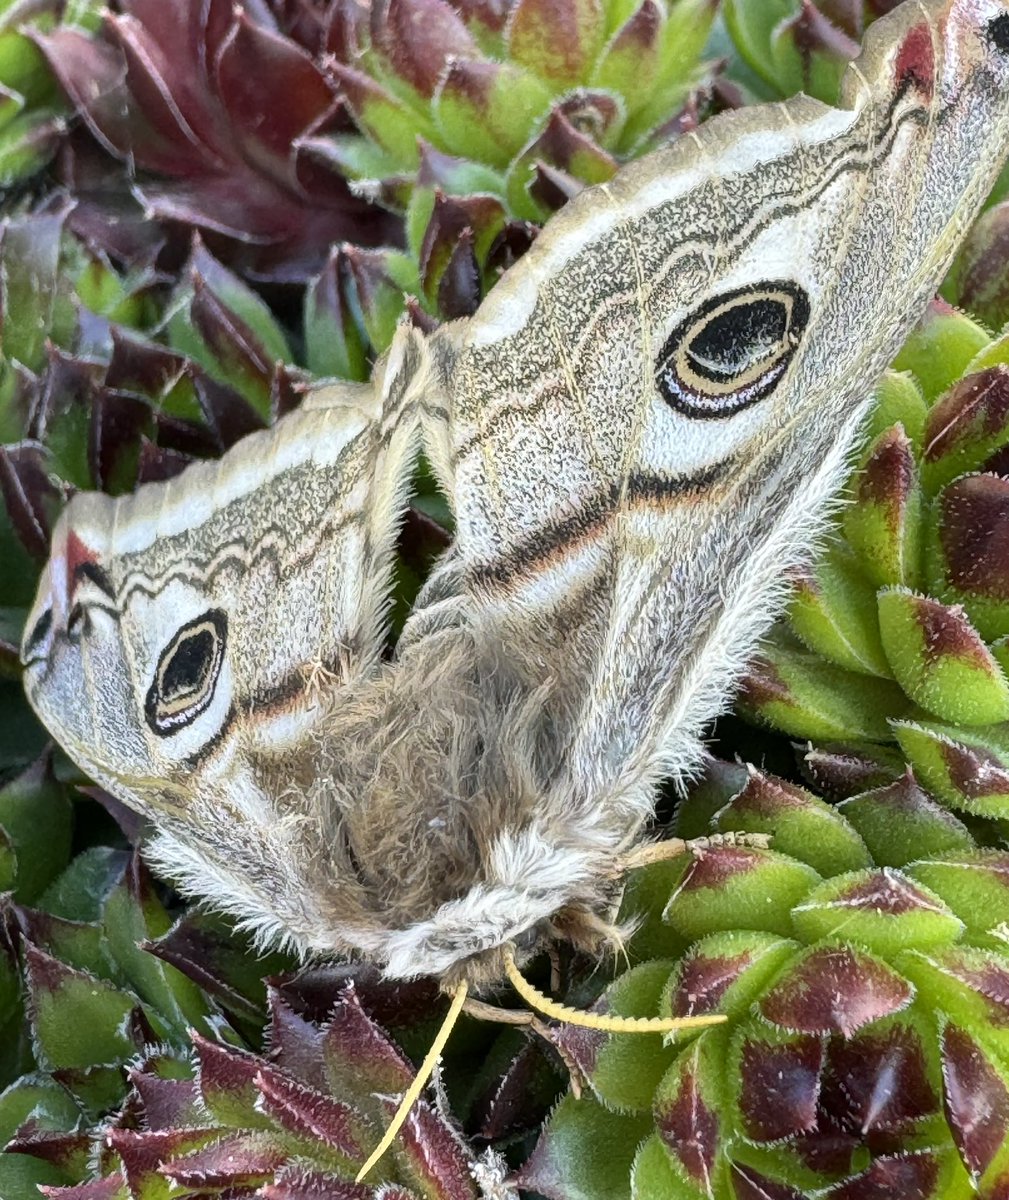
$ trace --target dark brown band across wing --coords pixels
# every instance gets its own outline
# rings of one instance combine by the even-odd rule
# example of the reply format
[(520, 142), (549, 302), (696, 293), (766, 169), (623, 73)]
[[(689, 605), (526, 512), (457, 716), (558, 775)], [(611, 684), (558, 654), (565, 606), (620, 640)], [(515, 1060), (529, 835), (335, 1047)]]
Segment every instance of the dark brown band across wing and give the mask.
[(722, 483), (736, 470), (736, 460), (731, 457), (693, 475), (666, 477), (636, 473), (612, 482), (593, 497), (585, 499), (577, 512), (562, 520), (548, 525), (517, 542), (508, 552), (491, 562), (475, 565), (469, 572), (469, 580), (474, 586), (498, 587), (539, 569), (543, 563), (564, 549), (575, 545), (604, 526), (614, 513), (636, 503), (645, 504), (696, 498)]

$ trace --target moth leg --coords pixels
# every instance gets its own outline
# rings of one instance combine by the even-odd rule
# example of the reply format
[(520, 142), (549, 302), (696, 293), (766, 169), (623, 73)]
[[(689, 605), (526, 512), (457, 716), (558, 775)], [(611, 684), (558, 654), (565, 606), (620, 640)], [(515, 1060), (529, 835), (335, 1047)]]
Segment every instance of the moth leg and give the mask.
[(474, 999), (467, 999), (463, 1011), (474, 1018), (527, 1028), (549, 1046), (553, 1053), (559, 1057), (568, 1071), (571, 1090), (576, 1099), (580, 1098), (582, 1090), (582, 1078), (579, 1066), (552, 1035), (551, 1029), (533, 1011), (506, 1009)]
[(468, 997), (463, 1007), (463, 1011), (476, 1019), (519, 1026), (533, 1026), (537, 1019), (532, 1011), (507, 1009)]
[(550, 943), (545, 950), (550, 964), (550, 989), (553, 994), (559, 993), (561, 989), (561, 966), (559, 950), (556, 944)]
[(619, 870), (623, 872), (676, 858), (686, 854), (697, 856), (709, 850), (724, 847), (742, 847), (764, 849), (770, 847), (771, 835), (758, 833), (728, 832), (690, 839), (672, 838), (636, 847), (619, 860)]

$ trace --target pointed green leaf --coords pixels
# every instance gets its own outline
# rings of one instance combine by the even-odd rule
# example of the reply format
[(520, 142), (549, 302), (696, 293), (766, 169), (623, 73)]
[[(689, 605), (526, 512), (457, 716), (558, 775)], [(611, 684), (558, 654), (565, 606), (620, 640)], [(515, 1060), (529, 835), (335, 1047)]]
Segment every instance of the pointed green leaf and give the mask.
[(929, 308), (921, 322), (908, 338), (893, 363), (894, 370), (913, 372), (927, 401), (931, 403), (962, 376), (973, 358), (990, 343), (991, 337), (985, 329), (969, 317), (937, 301)]
[(836, 875), (813, 890), (791, 913), (799, 936), (808, 942), (840, 936), (883, 956), (891, 956), (908, 944), (924, 948), (949, 944), (958, 940), (964, 929), (963, 924), (935, 893), (891, 867)]
[(1009, 682), (963, 611), (899, 588), (881, 590), (878, 600), (881, 639), (895, 677), (913, 700), (939, 718), (967, 725), (985, 725), (1009, 719)]

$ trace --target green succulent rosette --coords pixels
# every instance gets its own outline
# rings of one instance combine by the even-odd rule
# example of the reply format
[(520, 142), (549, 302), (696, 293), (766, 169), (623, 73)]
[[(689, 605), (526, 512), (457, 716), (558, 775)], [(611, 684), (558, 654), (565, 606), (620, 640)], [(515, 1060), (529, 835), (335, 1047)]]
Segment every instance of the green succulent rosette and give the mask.
[(1009, 945), (1009, 855), (985, 846), (908, 775), (832, 806), (795, 784), (747, 768), (716, 763), (680, 809), (676, 830), (687, 838), (732, 833), (770, 834), (771, 846), (717, 843), (639, 872), (625, 901), (624, 916), (643, 921), (627, 949), (636, 963), (604, 991), (595, 1007), (628, 1016), (724, 1014), (724, 1024), (650, 1043), (647, 1038), (562, 1028), (555, 1037), (582, 1079), (582, 1097), (569, 1094), (555, 1109), (519, 1181), (550, 1199), (628, 1195), (635, 1200), (801, 1200), (813, 1196), (839, 1200), (908, 1196), (939, 1200), (1000, 1195), (1009, 1165)]
[(872, 744), (895, 743), (920, 780), (937, 798), (966, 813), (1000, 819), (1009, 814), (1009, 449), (1009, 338), (994, 338), (965, 315), (937, 303), (909, 341), (881, 386), (861, 456), (831, 538), (811, 569), (797, 580), (790, 608), (744, 682), (739, 709), (747, 716), (817, 745), (841, 743), (872, 758)]
[[(398, 190), (438, 173), (444, 190), (460, 194), (485, 192), (498, 196), (512, 216), (541, 222), (574, 187), (609, 179), (621, 159), (640, 153), (665, 122), (672, 120), (707, 73), (701, 56), (718, 6), (709, 0), (642, 0), (520, 0), (500, 5), (440, 0), (384, 0), (368, 7), (342, 6), (330, 27), (328, 44), (334, 55), (331, 69), (359, 132), (318, 143), (318, 153), (336, 155), (350, 176), (369, 181), (387, 198), (395, 200)], [(451, 169), (424, 160), (429, 149), (453, 159)]]

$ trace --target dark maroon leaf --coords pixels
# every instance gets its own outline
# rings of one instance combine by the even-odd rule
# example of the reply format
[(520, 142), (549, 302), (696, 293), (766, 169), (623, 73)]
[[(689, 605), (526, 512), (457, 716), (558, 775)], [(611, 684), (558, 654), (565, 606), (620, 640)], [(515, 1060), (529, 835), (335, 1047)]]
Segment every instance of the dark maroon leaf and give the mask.
[(580, 130), (560, 111), (553, 110), (539, 135), (523, 152), (522, 157), (532, 162), (542, 161), (573, 176), (584, 179), (586, 164), (592, 163), (592, 177), (585, 182), (594, 182), (608, 177), (617, 171), (617, 162), (590, 137)]
[[(335, 110), (337, 97), (324, 74), (307, 53), (287, 38), (279, 36), (255, 23), (239, 8), (235, 12), (235, 22), (215, 62), (218, 94), (232, 124), (247, 135), (249, 148), (264, 146), (280, 164), (290, 160), (293, 143), (300, 137), (315, 131), (325, 123)], [(277, 104), (278, 96), (283, 96), (284, 103)]]
[(733, 813), (751, 815), (766, 819), (776, 819), (789, 812), (807, 807), (809, 802), (809, 793), (796, 785), (757, 769), (752, 769), (748, 774), (745, 784), (732, 803)]
[(323, 1058), (323, 1035), (319, 1027), (293, 1011), (280, 994), (273, 988), (268, 988), (268, 1001), (270, 1020), (267, 1037), (271, 1061), (288, 1074), (305, 1084), (320, 1091), (328, 1090)]
[(938, 960), (940, 966), (950, 975), (987, 1000), (992, 1007), (994, 1019), (1000, 1024), (1004, 1024), (1009, 1014), (1009, 966), (994, 954), (978, 954), (965, 949), (954, 947), (942, 954)]
[(829, 1189), (824, 1195), (824, 1200), (897, 1200), (941, 1200), (935, 1195), (934, 1187), (938, 1179), (939, 1166), (934, 1156), (927, 1151), (878, 1158), (866, 1171)]
[(31, 556), (42, 563), (48, 555), (51, 526), (47, 509), (58, 501), (58, 493), (44, 469), (45, 453), (41, 445), (33, 442), (24, 442), (0, 447), (0, 494), (11, 522), (20, 540)]
[(370, 27), (373, 46), (388, 62), (394, 74), (406, 80), (425, 97), (431, 97), (451, 59), (476, 57), (478, 49), (464, 23), (453, 7), (444, 0), (373, 0), (370, 6)]
[(825, 1058), (825, 1046), (818, 1037), (799, 1037), (778, 1044), (751, 1036), (741, 1046), (740, 1070), (740, 1111), (746, 1136), (758, 1142), (771, 1142), (814, 1129), (817, 1121), (817, 1109)]
[(585, 184), (565, 171), (546, 162), (538, 161), (534, 163), (532, 179), (528, 186), (529, 193), (533, 200), (549, 213), (555, 212), (562, 208), (567, 202), (584, 189)]
[(269, 408), (272, 418), (277, 419), (294, 410), (302, 401), (310, 383), (310, 376), (299, 368), (278, 362), (274, 366), (270, 381), (270, 401)]
[(820, 1103), (843, 1128), (863, 1136), (876, 1131), (907, 1131), (916, 1123), (938, 1111), (939, 1099), (929, 1081), (925, 1053), (917, 1033), (910, 1026), (894, 1025), (880, 1035), (866, 1030), (849, 1040), (831, 1039)]
[(178, 451), (159, 446), (150, 440), (142, 437), (140, 441), (140, 447), (137, 468), (137, 483), (164, 481), (176, 477), (193, 461), (191, 457)]
[(943, 739), (937, 742), (938, 749), (953, 785), (970, 799), (982, 799), (988, 796), (1005, 794), (1009, 789), (1009, 771), (1006, 767), (1004, 758), (993, 753), (984, 747)]
[(231, 309), (226, 307), (198, 273), (192, 275), (193, 295), (189, 310), (189, 315), (194, 327), (203, 339), (229, 379), (233, 377), (243, 386), (250, 386), (258, 393), (268, 391), (273, 364), (260, 340), (248, 325)]
[(112, 351), (105, 373), (104, 385), (114, 390), (136, 392), (154, 398), (160, 397), (174, 385), (184, 373), (186, 360), (184, 356), (121, 327), (113, 326), (111, 331)]
[(423, 576), (429, 571), (436, 557), (445, 550), (451, 541), (451, 535), (445, 528), (430, 516), (412, 505), (406, 513), (397, 548), (407, 565)]
[[(258, 1194), (264, 1200), (374, 1200), (376, 1190), (367, 1183), (358, 1184), (329, 1175), (297, 1168), (290, 1168), (279, 1173), (274, 1181), (263, 1186)], [(395, 1187), (383, 1187), (381, 1194), (384, 1200), (413, 1200), (412, 1194), (408, 1194)]]
[(198, 1068), (197, 1082), (204, 1102), (213, 1111), (215, 1097), (219, 1095), (227, 1097), (230, 1107), (240, 1105), (252, 1111), (257, 1101), (259, 1078), (265, 1068), (263, 1060), (256, 1055), (211, 1042), (194, 1031), (191, 1035)]
[[(968, 475), (953, 482), (943, 491), (938, 500), (938, 523), (947, 580), (956, 588), (963, 592), (1004, 602), (1009, 596), (1009, 479), (991, 475)], [(958, 652), (955, 645), (951, 652)]]
[(520, 221), (510, 221), (495, 238), (488, 252), (484, 273), (488, 283), (493, 283), (498, 275), (507, 270), (524, 255), (533, 243), (539, 231), (538, 226), (530, 222)]
[[(423, 285), (428, 295), (439, 293), (444, 275), (449, 271), (461, 243), (465, 244), (469, 265), (463, 277), (467, 282), (462, 295), (471, 302), (479, 293), (479, 276), (473, 247), (476, 235), (485, 240), (503, 226), (505, 217), (503, 206), (496, 197), (480, 195), (459, 198), (436, 191), (432, 213), (425, 230), (419, 253), (419, 262)], [(453, 285), (458, 291), (460, 284), (460, 266), (456, 264)]]
[(719, 1113), (705, 1102), (693, 1061), (681, 1067), (676, 1095), (672, 1103), (664, 1102), (658, 1105), (655, 1115), (657, 1132), (692, 1181), (701, 1185), (706, 1194), (710, 1194), (710, 1183), (721, 1141), (721, 1122)]
[(375, 1021), (363, 1010), (354, 984), (348, 984), (341, 992), (324, 1029), (322, 1049), (329, 1088), (335, 1096), (352, 1088), (360, 1089), (363, 1080), (369, 1091), (386, 1094), (398, 1094), (408, 1087), (413, 1077), (413, 1067)]
[(144, 1118), (149, 1128), (156, 1131), (176, 1128), (180, 1126), (194, 1126), (205, 1120), (198, 1103), (198, 1093), (195, 1081), (186, 1079), (163, 1078), (142, 1066), (128, 1072), (128, 1078), (139, 1094), (143, 1104)]
[(860, 909), (873, 913), (899, 916), (915, 912), (941, 912), (934, 897), (925, 891), (900, 871), (886, 867), (872, 871), (868, 871), (838, 890), (834, 902), (856, 912)]
[(701, 948), (693, 947), (682, 961), (677, 981), (670, 997), (670, 1012), (672, 1016), (681, 1017), (707, 1014), (717, 1012), (721, 1000), (725, 993), (748, 968), (752, 963), (752, 955), (746, 952), (731, 956), (718, 956), (705, 953)]
[[(470, 1162), (463, 1148), (460, 1136), (423, 1101), (419, 1101), (412, 1110), (400, 1134), (400, 1138), (409, 1172), (424, 1195), (436, 1195), (443, 1200), (475, 1200), (477, 1193), (470, 1169)], [(386, 1106), (389, 1118), (396, 1114), (397, 1102), (388, 1099)]]
[(977, 438), (986, 439), (999, 434), (1009, 420), (1009, 367), (1003, 363), (965, 376), (956, 382), (929, 410), (924, 435), (923, 457), (926, 462), (935, 461), (964, 448)]
[(426, 334), (433, 333), (439, 326), (441, 322), (421, 307), (414, 297), (406, 297), (405, 314), (409, 321), (412, 328), (415, 328)]
[[(186, 242), (181, 230), (165, 230), (147, 217), (137, 197), (127, 190), (132, 185), (124, 168), (116, 169), (102, 149), (81, 126), (72, 128), (57, 160), (61, 183), (76, 195), (77, 203), (68, 219), (68, 228), (94, 253), (103, 253), (118, 264), (137, 269), (151, 268), (157, 263), (176, 264), (184, 257)], [(87, 165), (92, 158), (102, 163), (102, 176), (99, 184), (80, 177), (88, 174)]]
[(321, 1143), (353, 1162), (362, 1161), (370, 1147), (363, 1144), (360, 1138), (360, 1118), (353, 1108), (346, 1104), (287, 1078), (279, 1072), (261, 1070), (256, 1078), (256, 1085), (261, 1093), (260, 1108), (283, 1129), (312, 1143)]
[(287, 1151), (261, 1134), (250, 1134), (242, 1132), (223, 1136), (205, 1148), (192, 1151), (182, 1156), (168, 1158), (160, 1167), (160, 1173), (176, 1186), (193, 1190), (254, 1187), (271, 1179), (275, 1172), (288, 1158)]
[(462, 196), (473, 190), (471, 185), (473, 165), (469, 160), (448, 154), (438, 149), (422, 138), (418, 138), (419, 163), (416, 174), (416, 184), (419, 188), (437, 190), (450, 195)]
[(851, 747), (833, 744), (826, 744), (815, 748), (801, 747), (800, 765), (817, 790), (835, 798), (845, 798), (868, 790), (888, 786), (900, 773), (900, 767), (893, 755), (878, 747)]
[(52, 1164), (71, 1177), (86, 1170), (92, 1147), (92, 1137), (86, 1133), (67, 1132), (39, 1127), (30, 1119), (20, 1127), (14, 1137), (2, 1147), (2, 1152), (28, 1155)]
[[(221, 248), (233, 263), (254, 277), (302, 280), (320, 268), (332, 243), (347, 240), (370, 245), (399, 239), (399, 221), (351, 194), (342, 173), (316, 154), (307, 159), (298, 150), (299, 140), (328, 127), (335, 117), (335, 93), (311, 59), (292, 42), (277, 37), (265, 5), (248, 3), (235, 10), (229, 3), (180, 0), (170, 5), (130, 4), (130, 11), (107, 19), (105, 37), (90, 38), (62, 28), (38, 41), (61, 83), (103, 147), (148, 173), (135, 189), (154, 220), (176, 221), (221, 233), (233, 241)], [(91, 194), (92, 222), (101, 242), (100, 195)]]
[(1009, 1092), (1001, 1075), (980, 1046), (967, 1031), (956, 1026), (946, 1025), (941, 1038), (944, 1090), (944, 1105), (947, 1119), (963, 1161), (975, 1178), (984, 1173), (1009, 1134)]
[(443, 1011), (444, 999), (434, 979), (424, 979), (402, 982), (391, 982), (383, 978), (379, 970), (367, 964), (346, 965), (329, 963), (304, 968), (296, 973), (271, 981), (294, 1010), (314, 1021), (325, 1023), (335, 1016), (334, 1006), (344, 998), (345, 989), (352, 985), (356, 1002), (381, 1030), (406, 1026), (411, 1027)]
[(49, 1200), (120, 1200), (125, 1184), (125, 1179), (122, 1173), (117, 1172), (99, 1179), (67, 1187), (43, 1185), (39, 1185), (39, 1192)]
[(101, 146), (124, 159), (129, 156), (134, 137), (142, 143), (144, 165), (156, 170), (169, 170), (186, 165), (176, 148), (130, 105), (126, 85), (126, 60), (117, 48), (100, 38), (92, 37), (65, 24), (46, 35), (32, 30), (32, 35), (64, 91)]
[(213, 433), (219, 452), (224, 451), (250, 433), (265, 427), (265, 423), (250, 403), (236, 391), (218, 382), (194, 365), (189, 368), (197, 397), (209, 429)]
[(171, 59), (171, 43), (161, 40), (144, 20), (134, 14), (108, 16), (106, 28), (121, 50), (126, 67), (126, 80), (132, 107), (125, 117), (132, 123), (139, 112), (164, 148), (163, 157), (155, 161), (150, 158), (151, 148), (131, 137), (127, 147), (141, 165), (172, 175), (189, 175), (196, 169), (219, 171), (225, 167), (228, 157), (218, 149), (220, 138), (213, 106), (206, 103), (203, 73), (179, 70), (184, 58)]
[(128, 393), (102, 388), (97, 390), (92, 400), (88, 444), (89, 467), (96, 487), (108, 492), (124, 492), (135, 483), (140, 437), (152, 435), (154, 427), (154, 419), (150, 405), (142, 398)]
[(446, 320), (451, 320), (471, 316), (479, 305), (481, 297), (481, 284), (479, 267), (473, 248), (473, 232), (468, 229), (462, 232), (453, 248), (437, 286), (437, 304), (439, 312)]
[[(823, 1129), (815, 1129), (790, 1139), (788, 1145), (802, 1163), (819, 1175), (836, 1179), (851, 1170), (857, 1154), (865, 1150), (865, 1142), (855, 1135), (840, 1133), (830, 1127)], [(823, 1121), (822, 1105), (820, 1117)]]
[(503, 1072), (483, 1094), (477, 1097), (472, 1106), (467, 1127), (472, 1127), (476, 1136), (489, 1141), (502, 1139), (533, 1128), (545, 1119), (548, 1105), (556, 1101), (560, 1087), (560, 1077), (538, 1045), (526, 1040), (508, 1063)]
[(855, 503), (874, 507), (887, 522), (887, 530), (891, 537), (898, 536), (904, 514), (917, 486), (917, 468), (912, 444), (902, 426), (898, 424), (885, 431), (876, 442), (855, 483)]
[(805, 955), (770, 987), (759, 1002), (760, 1011), (766, 1019), (785, 1029), (810, 1033), (838, 1033), (849, 1036), (865, 1024), (902, 1010), (914, 997), (911, 985), (883, 962), (846, 945), (834, 947), (820, 947)]
[(107, 1144), (121, 1159), (132, 1195), (143, 1195), (157, 1185), (164, 1186), (160, 1171), (162, 1163), (171, 1158), (210, 1141), (219, 1135), (219, 1129), (178, 1129), (167, 1131), (140, 1131), (112, 1127), (105, 1132)]
[[(156, 428), (155, 441), (159, 447), (185, 456), (189, 459), (218, 456), (222, 452), (218, 436), (207, 424), (171, 416), (163, 412), (156, 412)], [(191, 374), (194, 369), (191, 363), (186, 372)], [(195, 395), (195, 384), (193, 390)]]
[(141, 1007), (135, 1006), (131, 1011), (128, 1018), (127, 1029), (138, 1050), (142, 1051), (149, 1047), (154, 1046), (159, 1040), (157, 1035), (145, 1013)]

